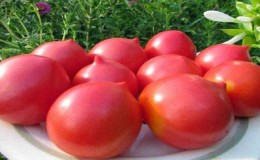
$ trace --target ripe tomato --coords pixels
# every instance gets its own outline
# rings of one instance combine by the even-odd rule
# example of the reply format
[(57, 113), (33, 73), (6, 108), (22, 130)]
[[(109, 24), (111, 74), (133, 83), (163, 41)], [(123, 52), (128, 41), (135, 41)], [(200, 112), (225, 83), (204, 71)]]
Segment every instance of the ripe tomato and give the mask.
[(139, 68), (146, 60), (146, 56), (144, 52), (142, 47), (140, 46), (139, 41), (137, 38), (133, 39), (121, 38), (109, 38), (98, 43), (89, 51), (89, 55), (90, 54), (98, 55), (109, 60), (115, 61), (120, 63), (126, 66), (135, 73), (137, 72)]
[(112, 61), (105, 60), (99, 56), (96, 56), (94, 62), (91, 64), (81, 69), (76, 75), (73, 80), (73, 84), (75, 85), (87, 82), (94, 81), (100, 81), (121, 82), (126, 82), (126, 84), (130, 92), (135, 96), (137, 96), (139, 89), (138, 82), (135, 75), (130, 69), (123, 65), (119, 63)]
[(177, 74), (184, 73), (188, 73), (192, 74), (201, 75), (202, 77), (202, 70), (199, 65), (198, 65), (192, 60), (186, 57), (178, 55), (172, 54), (167, 54), (165, 55), (157, 56), (150, 59), (143, 64), (138, 71), (136, 75), (140, 85), (141, 90), (142, 89), (150, 83), (156, 80), (166, 77), (173, 76)]
[(54, 41), (45, 43), (39, 46), (32, 51), (32, 54), (44, 56), (51, 58), (52, 58), (62, 65), (69, 76), (71, 80), (79, 70), (85, 66), (91, 63), (91, 59), (87, 56), (87, 52), (78, 44), (73, 40), (71, 38), (70, 40), (58, 41)]
[(46, 116), (49, 109), (56, 98), (65, 90), (70, 87), (70, 82), (69, 78), (63, 68), (55, 61), (49, 58), (44, 57), (35, 55), (28, 54), (13, 57), (5, 60), (0, 63), (0, 118), (8, 122), (15, 124), (27, 125), (30, 124), (36, 124), (42, 122), (46, 120)]
[(184, 33), (180, 31), (176, 30), (170, 30), (166, 31), (163, 31), (158, 33), (151, 38), (147, 43), (145, 47), (145, 52), (148, 58), (151, 58), (159, 55), (168, 54), (176, 54), (180, 55), (185, 56), (191, 59), (194, 59), (196, 55), (196, 48), (192, 40)]
[(260, 93), (259, 95), (260, 87), (260, 67), (252, 62), (234, 60), (232, 61), (228, 61), (210, 69), (203, 77), (212, 81), (226, 83), (226, 89), (229, 96), (233, 105), (234, 111), (236, 116), (247, 117), (255, 116), (260, 113)]
[(243, 46), (231, 44), (216, 44), (218, 45), (213, 45), (203, 50), (199, 53), (195, 59), (195, 62), (201, 66), (203, 70), (204, 73), (210, 69), (211, 68), (217, 65), (230, 60), (236, 60), (251, 61), (251, 58), (249, 52), (249, 46)]
[(177, 76), (164, 78), (151, 83), (144, 89), (139, 98), (139, 103), (143, 112), (144, 119), (151, 129), (159, 139), (171, 146), (186, 149), (193, 149), (206, 147), (216, 143), (226, 136), (233, 124), (234, 118), (231, 103), (225, 91), (225, 89), (218, 84), (207, 80), (199, 76), (190, 74), (180, 74)]
[(140, 130), (142, 122), (141, 110), (137, 101), (128, 90), (124, 84), (111, 82), (98, 82), (94, 81), (77, 85), (66, 91), (56, 100), (49, 111), (46, 124), (49, 137), (56, 145), (66, 152), (77, 157), (98, 158), (110, 158), (118, 155), (127, 149), (135, 140)]

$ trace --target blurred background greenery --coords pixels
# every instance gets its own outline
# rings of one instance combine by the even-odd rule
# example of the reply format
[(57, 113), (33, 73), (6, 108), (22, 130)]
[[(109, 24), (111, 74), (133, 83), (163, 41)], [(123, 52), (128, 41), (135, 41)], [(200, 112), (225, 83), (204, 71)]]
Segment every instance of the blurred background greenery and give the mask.
[(235, 6), (235, 0), (213, 0), (209, 1), (199, 0), (140, 0), (136, 3), (129, 5), (127, 0), (44, 0), (51, 5), (51, 10), (48, 14), (42, 15), (39, 14), (36, 6), (37, 0), (2, 0), (0, 3), (0, 52), (3, 59), (17, 54), (28, 53), (37, 46), (45, 42), (55, 40), (73, 39), (88, 51), (98, 42), (104, 39), (112, 37), (123, 37), (130, 38), (139, 37), (141, 45), (145, 46), (146, 42), (154, 35), (160, 31), (173, 29), (185, 32), (194, 42), (198, 51), (203, 49), (210, 45), (223, 42), (229, 39), (220, 29), (229, 28), (236, 24), (212, 22), (203, 17), (203, 12), (209, 10), (215, 10), (222, 11), (232, 16), (238, 16)]

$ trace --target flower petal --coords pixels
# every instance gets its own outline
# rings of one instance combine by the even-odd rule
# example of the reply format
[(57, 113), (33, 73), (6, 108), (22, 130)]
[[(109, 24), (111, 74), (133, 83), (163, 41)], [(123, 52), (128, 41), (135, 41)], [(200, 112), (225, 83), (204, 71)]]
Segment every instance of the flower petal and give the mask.
[(223, 43), (224, 44), (233, 44), (243, 39), (246, 35), (246, 33), (243, 33), (239, 34), (235, 36), (229, 40)]
[(43, 15), (41, 14), (46, 14), (50, 12), (51, 8), (49, 4), (45, 2), (38, 2), (36, 5), (38, 8), (40, 14)]
[(249, 17), (245, 16), (240, 16), (236, 18), (239, 22), (245, 23), (252, 22), (253, 19)]
[(234, 19), (236, 19), (222, 12), (213, 10), (211, 10), (209, 11), (204, 12), (204, 16), (208, 19), (213, 21), (222, 22), (234, 22)]

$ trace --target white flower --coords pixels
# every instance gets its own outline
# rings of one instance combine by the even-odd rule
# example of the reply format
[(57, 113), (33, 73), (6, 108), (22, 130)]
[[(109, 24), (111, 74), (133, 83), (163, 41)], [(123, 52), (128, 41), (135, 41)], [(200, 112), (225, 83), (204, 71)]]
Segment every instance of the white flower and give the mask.
[(223, 43), (224, 44), (233, 44), (243, 39), (246, 35), (245, 33), (240, 33), (242, 34), (239, 34), (235, 36), (229, 40)]
[(238, 21), (243, 23), (252, 22), (253, 19), (249, 17), (245, 16), (240, 16), (236, 18)]
[(204, 12), (204, 15), (207, 19), (218, 22), (226, 22), (241, 23), (245, 23), (252, 22), (253, 20), (252, 18), (245, 16), (239, 16), (236, 18), (230, 16), (222, 12), (213, 10), (209, 10), (209, 11)]
[(204, 16), (208, 19), (213, 21), (222, 22), (234, 22), (235, 18), (232, 17), (222, 12), (213, 10), (209, 10), (209, 11), (204, 12)]

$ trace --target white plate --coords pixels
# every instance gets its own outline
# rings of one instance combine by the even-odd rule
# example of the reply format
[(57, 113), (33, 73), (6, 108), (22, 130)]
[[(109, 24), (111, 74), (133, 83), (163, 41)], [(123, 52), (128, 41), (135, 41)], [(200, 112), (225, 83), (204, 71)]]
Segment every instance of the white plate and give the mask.
[[(129, 150), (115, 159), (125, 159), (129, 160), (134, 159), (158, 159), (162, 160), (171, 159), (192, 160), (223, 159), (227, 160), (228, 159), (255, 160), (260, 159), (260, 116), (248, 119), (246, 118), (236, 119), (234, 126), (228, 135), (221, 141), (215, 145), (204, 149), (194, 150), (181, 150), (170, 147), (159, 141), (152, 133), (146, 125), (143, 125), (140, 133), (135, 142)], [(44, 124), (27, 127), (12, 125), (0, 120), (0, 152), (6, 156), (10, 160), (85, 160), (76, 158), (65, 153), (56, 147), (49, 139)]]

